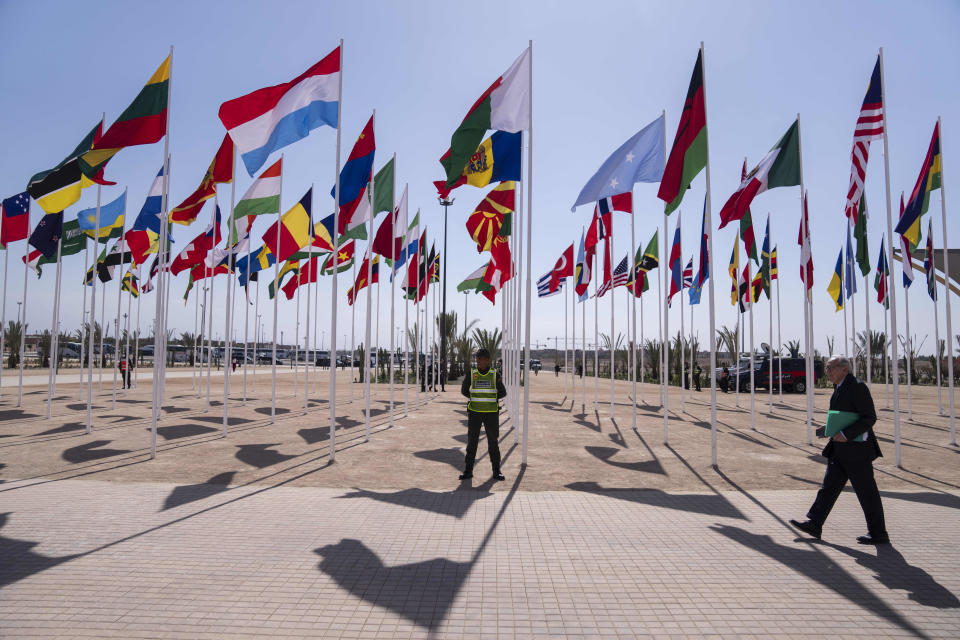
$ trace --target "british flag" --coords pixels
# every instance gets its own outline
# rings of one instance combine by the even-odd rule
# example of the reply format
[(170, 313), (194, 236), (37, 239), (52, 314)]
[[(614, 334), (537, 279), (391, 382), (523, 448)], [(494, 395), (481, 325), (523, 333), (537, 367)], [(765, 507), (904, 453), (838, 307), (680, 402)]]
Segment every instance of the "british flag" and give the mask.
[(688, 261), (687, 265), (684, 268), (682, 274), (682, 285), (684, 289), (690, 288), (693, 283), (693, 258), (691, 257)]
[(884, 117), (882, 97), (880, 58), (878, 56), (856, 125), (851, 156), (851, 174), (845, 210), (845, 215), (856, 223), (858, 215), (858, 204), (863, 192), (865, 175), (869, 154), (870, 141), (881, 138), (884, 132)]

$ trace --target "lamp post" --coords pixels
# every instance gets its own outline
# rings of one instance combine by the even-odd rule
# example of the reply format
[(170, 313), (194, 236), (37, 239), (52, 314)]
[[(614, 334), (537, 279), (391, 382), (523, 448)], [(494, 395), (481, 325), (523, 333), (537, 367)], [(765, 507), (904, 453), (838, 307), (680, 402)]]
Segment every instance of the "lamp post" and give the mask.
[(442, 196), (438, 196), (438, 200), (440, 204), (444, 209), (444, 230), (442, 288), (442, 305), (440, 327), (441, 334), (440, 339), (440, 370), (446, 380), (448, 374), (447, 351), (447, 316), (446, 312), (447, 292), (447, 219), (448, 207), (454, 203), (454, 198), (446, 199)]

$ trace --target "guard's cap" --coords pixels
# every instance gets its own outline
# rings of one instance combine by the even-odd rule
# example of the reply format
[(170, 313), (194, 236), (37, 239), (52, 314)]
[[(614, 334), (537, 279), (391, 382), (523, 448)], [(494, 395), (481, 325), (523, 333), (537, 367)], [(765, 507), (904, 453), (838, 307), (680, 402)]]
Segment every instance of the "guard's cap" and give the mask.
[(475, 355), (478, 358), (484, 357), (486, 358), (490, 358), (490, 355), (489, 351), (485, 348), (479, 348)]

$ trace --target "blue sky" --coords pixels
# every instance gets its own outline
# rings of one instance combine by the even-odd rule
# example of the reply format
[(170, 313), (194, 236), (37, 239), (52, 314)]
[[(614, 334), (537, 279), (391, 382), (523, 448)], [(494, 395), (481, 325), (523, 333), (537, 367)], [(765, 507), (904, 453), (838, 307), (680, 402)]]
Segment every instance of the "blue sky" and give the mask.
[[(752, 167), (801, 113), (805, 182), (810, 195), (814, 254), (817, 348), (825, 352), (827, 335), (842, 336), (842, 318), (832, 308), (825, 289), (841, 243), (853, 127), (879, 46), (884, 46), (893, 200), (913, 187), (937, 116), (943, 116), (944, 182), (952, 188), (958, 135), (960, 5), (953, 2), (809, 2), (805, 3), (731, 2), (646, 3), (640, 2), (550, 3), (351, 2), (171, 2), (155, 5), (127, 3), (0, 2), (0, 20), (9, 25), (0, 58), (0, 78), (5, 94), (0, 134), (8, 151), (0, 158), (0, 194), (21, 192), (29, 176), (58, 162), (106, 111), (108, 125), (126, 106), (174, 44), (170, 140), (172, 201), (178, 202), (196, 187), (224, 132), (216, 113), (221, 102), (296, 76), (344, 40), (343, 158), (373, 109), (377, 109), (377, 168), (396, 151), (399, 184), (409, 183), (411, 215), (418, 207), (433, 239), (442, 234), (442, 213), (430, 182), (442, 176), (438, 159), (470, 104), (520, 54), (530, 38), (534, 41), (533, 276), (546, 272), (589, 220), (590, 208), (569, 209), (581, 187), (614, 148), (666, 109), (668, 140), (672, 140), (700, 40), (704, 41), (714, 216), (737, 185), (744, 156)], [(780, 261), (784, 341), (802, 334), (797, 238), (799, 188), (762, 193), (752, 206), (759, 243), (768, 212)], [(286, 149), (283, 206), (288, 208), (314, 183), (320, 212), (333, 210), (326, 194), (334, 179), (335, 131), (323, 128)], [(462, 314), (463, 302), (454, 285), (482, 263), (462, 224), (486, 190), (463, 187), (450, 210), (448, 305)], [(130, 220), (136, 214), (162, 159), (162, 143), (121, 151), (107, 171), (119, 186), (104, 191), (104, 202), (128, 186)], [(867, 176), (871, 261), (875, 261), (885, 216), (882, 145), (874, 142)], [(735, 323), (726, 268), (735, 234), (731, 225), (714, 236), (718, 326)], [(80, 324), (82, 254), (65, 261), (62, 326), (72, 330)], [(655, 185), (638, 185), (635, 191), (637, 243), (644, 244), (663, 219)], [(32, 328), (50, 327), (54, 270), (47, 267), (41, 280), (29, 276), (29, 322)], [(534, 301), (533, 341), (543, 343), (563, 334), (563, 297)], [(700, 176), (683, 204), (684, 257), (695, 254), (705, 182)], [(921, 285), (911, 293), (911, 328), (928, 352), (933, 340), (932, 306)], [(22, 243), (13, 245), (6, 295), (8, 320), (22, 297)], [(194, 310), (179, 301), (187, 281), (185, 273), (175, 280), (171, 327), (192, 331)], [(470, 298), (469, 315), (489, 327), (499, 324), (500, 313), (480, 296)], [(619, 257), (629, 246), (629, 217), (615, 217), (615, 252)], [(341, 277), (340, 332), (349, 341), (348, 277)], [(207, 225), (207, 209), (192, 227), (174, 229), (179, 248)], [(329, 281), (320, 283), (321, 327), (329, 334)], [(293, 303), (281, 302), (281, 325), (288, 343), (294, 328)], [(655, 296), (646, 300), (646, 336), (656, 332)], [(931, 199), (935, 241), (940, 246), (940, 193)], [(625, 294), (618, 292), (617, 332), (626, 331)], [(383, 286), (381, 334), (387, 340), (388, 287)], [(707, 307), (695, 312), (694, 328), (705, 339)], [(609, 297), (601, 299), (600, 328), (609, 331)], [(767, 333), (766, 302), (757, 319), (758, 344)], [(960, 244), (960, 224), (947, 220), (953, 246)], [(238, 198), (252, 181), (241, 169), (236, 186)], [(66, 215), (94, 203), (93, 188)], [(863, 329), (863, 282), (856, 309), (858, 329)], [(144, 298), (143, 327), (148, 327), (153, 297)], [(880, 306), (871, 303), (872, 327), (880, 325)], [(260, 309), (268, 328), (270, 315), (264, 290)], [(116, 310), (115, 286), (108, 286), (107, 306)], [(229, 206), (229, 185), (220, 191), (221, 206)], [(255, 239), (269, 225), (265, 220), (254, 227)], [(679, 326), (679, 311), (672, 312), (671, 329)], [(221, 313), (214, 332), (224, 333)]]

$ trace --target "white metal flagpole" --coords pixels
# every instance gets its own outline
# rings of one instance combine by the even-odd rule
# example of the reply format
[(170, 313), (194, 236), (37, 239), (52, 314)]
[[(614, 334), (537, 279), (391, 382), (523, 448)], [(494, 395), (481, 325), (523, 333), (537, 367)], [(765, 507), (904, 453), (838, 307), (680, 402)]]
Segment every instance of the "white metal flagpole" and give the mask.
[[(394, 427), (395, 409), (394, 357), (395, 353), (395, 329), (396, 325), (395, 310), (395, 279), (391, 277), (390, 292), (390, 335), (389, 372), (389, 426)], [(404, 211), (401, 229), (392, 228), (393, 237), (391, 239), (391, 269), (396, 260), (396, 235), (398, 231), (405, 240), (408, 213)], [(394, 197), (396, 193), (396, 154), (394, 154), (393, 191)], [(446, 320), (444, 326), (446, 327)]]
[[(910, 319), (909, 296), (910, 287), (904, 287), (905, 319), (905, 331), (906, 331), (904, 344), (905, 354), (907, 398), (907, 420), (912, 422), (912, 361), (913, 357), (912, 344), (912, 337), (910, 331)], [(903, 257), (905, 261), (909, 259), (905, 253)]]
[[(329, 401), (330, 413), (330, 463), (334, 462), (336, 441), (336, 374), (337, 316), (337, 286), (338, 276), (334, 260), (331, 288), (331, 331)], [(341, 158), (340, 152), (342, 123), (342, 88), (343, 66), (343, 39), (340, 39), (339, 54), (337, 120), (334, 201), (334, 216), (332, 245), (335, 255), (338, 247), (338, 232), (340, 201), (340, 180)]]
[[(246, 406), (247, 396), (247, 381), (249, 330), (249, 311), (250, 303), (249, 296), (250, 274), (252, 255), (248, 244), (246, 255), (246, 283), (244, 287), (244, 306), (245, 310), (244, 325), (243, 360), (243, 383), (242, 406)], [(254, 368), (256, 365), (256, 353), (254, 349), (253, 358)]]
[[(271, 372), (271, 401), (270, 424), (275, 423), (276, 407), (276, 385), (277, 363), (277, 341), (278, 319), (279, 277), (280, 260), (275, 255), (274, 277), (273, 314), (272, 343)], [(279, 251), (280, 230), (282, 206), (278, 206), (275, 245)], [(283, 157), (281, 154), (280, 196), (282, 199), (283, 169)]]
[[(6, 286), (10, 276), (8, 267), (9, 263), (9, 247), (4, 246), (4, 271), (2, 309), (0, 312), (0, 359), (2, 359), (5, 345), (6, 321), (6, 306), (7, 298), (6, 294), (7, 286)], [(83, 354), (83, 340), (81, 340), (81, 353), (80, 360), (82, 372)], [(85, 314), (86, 287), (84, 287), (83, 293), (84, 299), (83, 308)], [(85, 261), (88, 261), (89, 253), (85, 242)], [(82, 374), (81, 372), (81, 382), (79, 387), (82, 395)], [(2, 376), (0, 376), (0, 391), (2, 391)], [(84, 273), (86, 273), (87, 266), (85, 263)], [(2, 363), (0, 363), (0, 368), (2, 368)]]
[[(942, 392), (941, 369), (940, 346), (939, 324), (937, 304), (936, 278), (933, 273), (927, 276), (932, 280), (933, 286), (933, 310), (935, 334), (934, 353), (934, 365), (936, 374), (938, 413), (940, 416), (944, 415), (942, 400)], [(927, 257), (931, 270), (934, 270), (933, 254)], [(928, 238), (932, 233), (932, 220), (928, 222)]]
[[(581, 364), (582, 368), (581, 379), (581, 415), (585, 415), (586, 387), (586, 310), (586, 301), (580, 301), (581, 307)], [(589, 287), (589, 281), (586, 286)]]
[[(117, 268), (118, 279), (117, 294), (117, 311), (116, 316), (115, 345), (113, 363), (113, 386), (112, 403), (111, 408), (115, 408), (116, 404), (117, 390), (117, 379), (119, 359), (119, 352), (120, 336), (119, 323), (121, 308), (124, 256), (127, 250), (126, 244), (124, 239), (125, 235), (126, 210), (124, 210), (124, 222), (122, 223), (120, 239), (118, 241), (121, 251), (120, 263)], [(124, 193), (124, 203), (126, 203), (126, 187)], [(99, 228), (94, 232), (99, 237)]]
[[(94, 246), (93, 270), (91, 280), (91, 305), (89, 319), (89, 341), (87, 353), (88, 361), (88, 377), (86, 423), (85, 433), (90, 435), (92, 428), (92, 398), (93, 376), (94, 330), (94, 323), (96, 303), (97, 261), (98, 263), (97, 242), (95, 238)], [(99, 228), (100, 217), (101, 187), (98, 182), (97, 189), (97, 197), (95, 217), (95, 227)], [(22, 378), (22, 346), (21, 348), (21, 382)], [(26, 270), (25, 272), (24, 282), (26, 294)], [(26, 295), (24, 295), (24, 307), (26, 304)]]
[(870, 309), (870, 296), (867, 276), (865, 273), (863, 276), (864, 297), (865, 311), (865, 324), (866, 338), (865, 342), (866, 352), (866, 371), (868, 389), (872, 383), (872, 350), (871, 339), (872, 335), (871, 330), (869, 309)]
[[(614, 418), (614, 408), (615, 394), (614, 385), (615, 353), (615, 320), (614, 299), (615, 301), (614, 289), (612, 288), (614, 276), (613, 271), (611, 271), (610, 308), (611, 312), (610, 321), (610, 334), (609, 338), (610, 360), (610, 417)], [(614, 270), (616, 266), (613, 244), (613, 215), (611, 212), (611, 226), (609, 240), (607, 247), (611, 269)]]
[(529, 376), (530, 366), (531, 303), (531, 289), (532, 217), (533, 133), (532, 128), (533, 98), (533, 84), (532, 80), (533, 66), (532, 39), (528, 44), (530, 55), (529, 95), (530, 119), (528, 135), (527, 203), (527, 222), (525, 231), (526, 247), (526, 263), (525, 274), (526, 282), (525, 339), (524, 408), (522, 455), (522, 464), (527, 464), (529, 424), (529, 400), (532, 383)]
[(574, 410), (576, 401), (576, 368), (577, 364), (576, 345), (576, 310), (577, 298), (575, 289), (576, 283), (576, 277), (571, 279), (570, 293), (571, 301), (572, 327), (572, 368), (571, 373), (573, 374), (571, 378), (571, 414)]
[[(634, 280), (634, 290), (630, 295), (631, 306), (632, 338), (630, 348), (630, 363), (632, 390), (631, 400), (632, 408), (632, 429), (637, 430), (637, 368), (636, 364), (637, 352), (637, 309), (636, 300), (638, 295), (636, 277), (636, 245), (635, 214), (631, 211), (631, 252), (629, 258), (630, 277)], [(640, 353), (642, 359), (642, 349)]]
[[(254, 281), (255, 287), (255, 307), (254, 316), (255, 320), (253, 350), (253, 365), (251, 379), (251, 387), (254, 392), (256, 391), (256, 376), (258, 360), (258, 346), (260, 335), (259, 292), (259, 274)], [(248, 288), (250, 282), (248, 277)]]
[[(78, 401), (82, 400), (83, 394), (83, 370), (84, 368), (86, 349), (87, 312), (87, 287), (86, 282), (83, 287), (82, 318), (80, 341), (81, 345), (79, 366), (80, 370), (80, 383), (78, 386)], [(89, 266), (89, 244), (85, 238), (84, 245), (84, 253), (85, 257), (84, 272), (84, 278)], [(2, 322), (5, 323), (6, 287), (7, 274), (5, 269), (4, 290), (4, 299), (3, 318)], [(3, 328), (0, 326), (0, 354), (3, 354)]]
[[(664, 431), (663, 436), (664, 444), (668, 443), (669, 396), (669, 303), (665, 300), (663, 307), (663, 326), (664, 330), (663, 339), (663, 422)], [(669, 262), (669, 256), (671, 249), (666, 241), (663, 244), (662, 254), (664, 258), (662, 262), (663, 266), (663, 280), (664, 294), (669, 298), (669, 283), (668, 279), (670, 267)], [(664, 212), (664, 239), (668, 239), (668, 216)]]
[[(783, 402), (783, 386), (782, 382), (783, 378), (783, 365), (782, 360), (783, 356), (782, 352), (783, 346), (782, 341), (781, 318), (780, 276), (778, 272), (776, 280), (777, 310), (777, 324), (778, 346), (777, 355), (778, 353), (778, 393), (779, 397), (778, 401), (782, 406)], [(779, 264), (778, 269), (779, 272)]]
[[(361, 364), (361, 370), (364, 374), (365, 424), (365, 441), (369, 440), (371, 413), (370, 363), (371, 349), (371, 322), (372, 266), (373, 257), (372, 248), (374, 237), (374, 217), (372, 214), (369, 223), (369, 243), (367, 251), (366, 296), (365, 312), (364, 355), (364, 360)], [(375, 190), (375, 183), (371, 180), (371, 191)], [(356, 292), (354, 292), (354, 307), (356, 304)], [(393, 216), (392, 209), (388, 215)]]
[[(228, 251), (232, 254), (227, 257), (229, 270), (227, 274), (224, 348), (224, 361), (222, 431), (222, 436), (226, 438), (228, 427), (230, 381), (233, 359), (232, 337), (233, 301), (234, 266), (236, 257), (234, 245), (239, 239), (234, 237), (235, 231), (234, 216), (236, 179), (231, 181), (230, 205), (228, 219)], [(232, 147), (232, 176), (236, 176), (236, 146), (235, 143)]]
[[(59, 332), (58, 323), (58, 309), (61, 272), (62, 230), (60, 236), (57, 240), (56, 265), (55, 285), (52, 314), (52, 323), (50, 335), (50, 347), (47, 355), (50, 360), (48, 370), (48, 387), (46, 413), (46, 418), (50, 419), (53, 397), (53, 392), (55, 383), (56, 367), (58, 348), (56, 339)], [(63, 216), (61, 211), (61, 226)]]
[[(954, 377), (953, 342), (952, 321), (950, 301), (951, 292), (950, 287), (950, 263), (946, 219), (945, 188), (945, 181), (941, 178), (941, 208), (942, 234), (944, 270), (945, 298), (948, 366), (949, 407), (950, 423), (950, 446), (956, 446), (955, 414)], [(943, 175), (942, 159), (943, 155), (942, 138), (942, 126), (941, 119), (938, 115), (937, 124), (941, 147), (940, 151), (941, 175)]]

